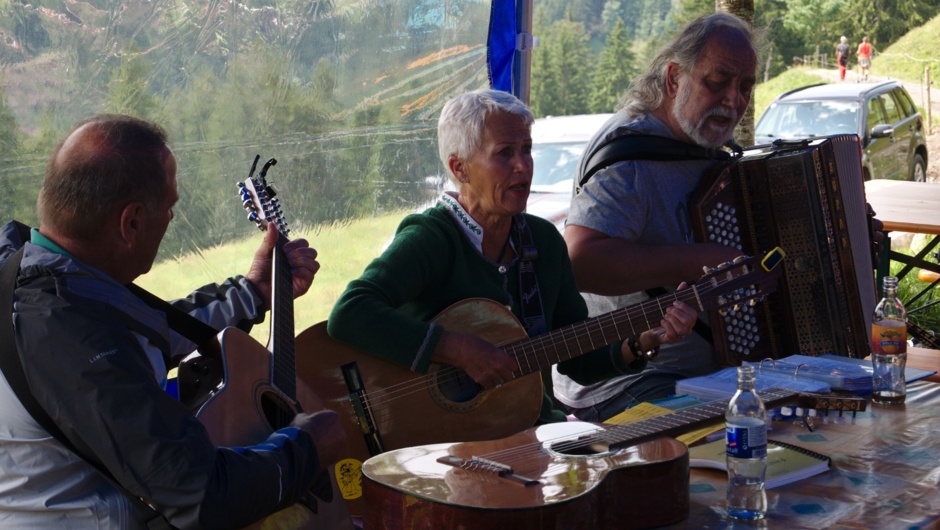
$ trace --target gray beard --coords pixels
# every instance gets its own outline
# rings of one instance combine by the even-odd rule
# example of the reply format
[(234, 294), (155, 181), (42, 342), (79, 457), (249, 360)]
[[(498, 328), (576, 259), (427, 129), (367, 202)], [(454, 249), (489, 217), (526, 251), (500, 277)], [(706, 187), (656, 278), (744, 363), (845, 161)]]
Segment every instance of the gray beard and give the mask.
[(687, 104), (691, 96), (691, 87), (689, 83), (682, 83), (672, 109), (672, 113), (683, 132), (687, 135), (698, 145), (710, 148), (719, 148), (732, 138), (734, 127), (731, 127), (729, 131), (716, 141), (710, 140), (701, 131), (706, 125), (706, 120), (713, 115), (730, 118), (733, 123), (737, 123), (737, 112), (718, 106), (708, 110), (696, 124), (687, 119), (681, 114), (680, 109)]

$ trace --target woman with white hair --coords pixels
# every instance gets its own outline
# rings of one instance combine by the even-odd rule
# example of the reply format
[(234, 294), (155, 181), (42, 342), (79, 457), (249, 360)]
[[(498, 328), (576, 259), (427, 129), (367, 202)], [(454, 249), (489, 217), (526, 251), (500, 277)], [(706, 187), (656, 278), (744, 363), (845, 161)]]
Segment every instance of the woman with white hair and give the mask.
[[(457, 366), (482, 388), (495, 388), (518, 377), (521, 372), (515, 358), (475, 336), (450, 331), (430, 321), (441, 311), (467, 298), (488, 298), (508, 308), (523, 324), (529, 337), (586, 319), (587, 309), (577, 287), (563, 239), (551, 222), (524, 213), (533, 174), (531, 127), (534, 118), (525, 104), (509, 93), (491, 90), (478, 90), (456, 96), (444, 105), (439, 121), (438, 134), (440, 156), (446, 170), (459, 192), (445, 192), (432, 209), (405, 217), (388, 249), (368, 266), (360, 278), (351, 282), (336, 304), (328, 321), (328, 334), (367, 353), (387, 358), (423, 375), (432, 363)], [(688, 305), (677, 301), (665, 310), (665, 317), (655, 329), (610, 346), (598, 344), (596, 350), (561, 363), (566, 372), (577, 372), (579, 377), (603, 379), (614, 373), (639, 373), (647, 363), (642, 353), (689, 334), (697, 314)], [(565, 414), (554, 410), (548, 393), (544, 394), (538, 422), (565, 421)]]

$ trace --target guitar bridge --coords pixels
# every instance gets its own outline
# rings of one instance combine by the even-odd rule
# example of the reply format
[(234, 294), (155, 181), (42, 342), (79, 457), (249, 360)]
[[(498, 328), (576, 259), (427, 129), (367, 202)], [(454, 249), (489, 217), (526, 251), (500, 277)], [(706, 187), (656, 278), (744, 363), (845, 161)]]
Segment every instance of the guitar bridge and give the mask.
[(436, 459), (440, 463), (457, 467), (472, 472), (488, 474), (509, 480), (525, 487), (536, 485), (539, 481), (516, 474), (510, 466), (495, 461), (480, 457), (472, 457), (469, 461), (455, 456), (448, 455)]
[(349, 397), (354, 409), (356, 418), (371, 457), (386, 452), (372, 413), (371, 408), (368, 404), (369, 400), (356, 362), (352, 362), (340, 367), (349, 393)]

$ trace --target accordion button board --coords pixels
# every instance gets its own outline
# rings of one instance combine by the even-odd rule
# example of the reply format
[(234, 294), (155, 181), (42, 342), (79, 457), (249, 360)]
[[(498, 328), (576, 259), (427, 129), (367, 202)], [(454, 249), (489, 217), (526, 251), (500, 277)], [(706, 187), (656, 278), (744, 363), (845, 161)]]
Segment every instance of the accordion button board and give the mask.
[(754, 307), (709, 314), (718, 362), (734, 367), (742, 362), (799, 354), (815, 356), (828, 353), (859, 358), (868, 356), (871, 316), (876, 300), (871, 254), (870, 222), (866, 202), (858, 136), (840, 135), (803, 141), (760, 146), (745, 150), (743, 156), (715, 168), (702, 179), (690, 203), (690, 216), (696, 240), (734, 247), (749, 255), (761, 255), (778, 246), (785, 250), (784, 271), (776, 292)]

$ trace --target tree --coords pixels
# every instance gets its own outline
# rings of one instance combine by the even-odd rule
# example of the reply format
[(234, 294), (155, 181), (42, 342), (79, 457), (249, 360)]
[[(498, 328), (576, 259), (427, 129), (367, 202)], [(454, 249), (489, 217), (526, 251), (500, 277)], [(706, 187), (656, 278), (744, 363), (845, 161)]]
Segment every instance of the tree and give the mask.
[(113, 72), (108, 85), (107, 106), (107, 112), (133, 115), (145, 119), (156, 119), (154, 115), (158, 106), (149, 87), (149, 80), (151, 68), (149, 63), (145, 56), (141, 55), (135, 44), (128, 44), (121, 56), (121, 62)]
[(594, 80), (594, 84), (590, 104), (590, 111), (594, 113), (612, 112), (616, 107), (623, 94), (637, 75), (637, 70), (635, 64), (635, 57), (631, 49), (622, 20), (618, 20), (608, 36), (605, 47), (601, 53)]
[(787, 10), (783, 17), (784, 26), (804, 35), (807, 41), (814, 46), (814, 55), (818, 56), (823, 44), (838, 40), (838, 35), (836, 20), (846, 10), (846, 0), (787, 0)]
[[(754, 91), (751, 91), (750, 100), (744, 115), (736, 128), (734, 133), (736, 140), (740, 145), (749, 146), (754, 144)], [(716, 5), (717, 10), (727, 12), (737, 16), (752, 26), (754, 18), (754, 0), (717, 0)], [(760, 50), (755, 50), (757, 54), (758, 65), (760, 58)]]
[(593, 58), (588, 43), (588, 36), (582, 23), (572, 21), (569, 10), (569, 16), (552, 24), (545, 32), (541, 42), (545, 52), (533, 55), (532, 109), (536, 116), (581, 114), (589, 112), (589, 103), (591, 91), (590, 73), (593, 69)]

